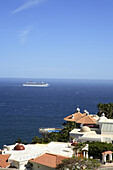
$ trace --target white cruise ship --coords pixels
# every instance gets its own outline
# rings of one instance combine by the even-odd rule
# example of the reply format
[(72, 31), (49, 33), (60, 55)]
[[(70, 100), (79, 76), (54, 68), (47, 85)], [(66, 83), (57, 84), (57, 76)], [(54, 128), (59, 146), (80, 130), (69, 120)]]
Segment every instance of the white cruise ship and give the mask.
[(41, 82), (41, 83), (30, 81), (31, 82), (27, 82), (22, 85), (24, 86), (37, 87), (48, 87), (50, 85), (47, 83)]

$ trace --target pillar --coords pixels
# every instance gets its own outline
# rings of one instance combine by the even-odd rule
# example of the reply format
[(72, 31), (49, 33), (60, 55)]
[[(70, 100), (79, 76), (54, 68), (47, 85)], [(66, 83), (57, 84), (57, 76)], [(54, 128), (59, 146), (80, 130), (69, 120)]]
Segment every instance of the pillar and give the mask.
[(109, 156), (109, 161), (112, 162), (112, 153), (110, 153)]
[(88, 152), (86, 150), (86, 157), (88, 160)]
[(83, 151), (83, 156), (85, 159), (86, 156), (85, 151)]
[(102, 154), (102, 162), (105, 163), (106, 163), (106, 155), (104, 154)]

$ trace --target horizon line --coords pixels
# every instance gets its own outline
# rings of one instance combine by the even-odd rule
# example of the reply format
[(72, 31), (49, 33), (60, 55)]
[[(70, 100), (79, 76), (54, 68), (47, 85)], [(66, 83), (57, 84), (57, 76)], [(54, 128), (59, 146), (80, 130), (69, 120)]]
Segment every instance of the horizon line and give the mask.
[(0, 79), (52, 79), (57, 80), (55, 79), (60, 80), (91, 80), (104, 81), (113, 81), (113, 79), (100, 79), (96, 78), (98, 79), (86, 78), (87, 79), (83, 78), (84, 79), (80, 78), (47, 78), (43, 77), (45, 78), (41, 77), (0, 77)]

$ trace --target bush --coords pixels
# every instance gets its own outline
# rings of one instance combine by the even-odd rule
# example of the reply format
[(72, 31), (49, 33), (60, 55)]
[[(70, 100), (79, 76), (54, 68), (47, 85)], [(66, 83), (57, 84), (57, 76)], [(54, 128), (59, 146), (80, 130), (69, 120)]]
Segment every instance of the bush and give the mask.
[(105, 116), (110, 119), (113, 118), (113, 103), (104, 104), (100, 103), (97, 105), (98, 110), (99, 110), (98, 114), (100, 117), (102, 113), (105, 113)]
[(101, 159), (102, 155), (100, 154), (105, 151), (113, 151), (113, 145), (111, 143), (101, 142), (85, 142), (89, 144), (89, 156), (93, 156), (94, 158)]
[(97, 160), (89, 159), (82, 159), (74, 157), (71, 157), (73, 158), (65, 159), (63, 160), (61, 164), (57, 165), (57, 168), (55, 169), (59, 169), (63, 170), (65, 168), (69, 168), (71, 170), (79, 170), (84, 168), (88, 170), (93, 170), (99, 167), (100, 165), (100, 164)]
[(52, 141), (59, 142), (68, 142), (69, 140), (69, 132), (75, 128), (76, 126), (75, 122), (68, 122), (65, 128), (60, 132), (56, 133), (57, 132), (53, 132), (49, 134), (48, 133), (48, 138), (42, 138), (44, 137), (40, 138), (37, 136), (36, 136), (32, 139), (32, 143), (35, 143), (33, 144), (38, 143), (48, 143)]

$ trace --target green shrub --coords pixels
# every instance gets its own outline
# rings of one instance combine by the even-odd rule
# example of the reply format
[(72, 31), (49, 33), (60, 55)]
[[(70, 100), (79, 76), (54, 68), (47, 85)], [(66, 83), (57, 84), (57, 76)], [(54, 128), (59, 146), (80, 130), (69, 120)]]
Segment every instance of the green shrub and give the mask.
[(82, 159), (74, 157), (66, 159), (64, 159), (61, 164), (57, 165), (57, 168), (55, 169), (59, 169), (63, 170), (65, 168), (69, 168), (69, 170), (79, 170), (85, 168), (87, 170), (92, 170), (97, 169), (100, 165), (100, 164), (97, 160), (89, 159)]
[(93, 156), (94, 158), (101, 159), (102, 157), (101, 153), (105, 151), (113, 151), (113, 147), (112, 143), (100, 142), (85, 142), (89, 144), (89, 156)]

